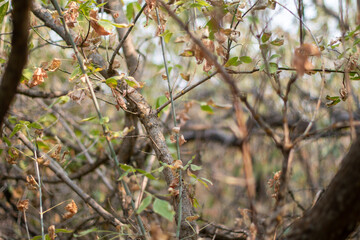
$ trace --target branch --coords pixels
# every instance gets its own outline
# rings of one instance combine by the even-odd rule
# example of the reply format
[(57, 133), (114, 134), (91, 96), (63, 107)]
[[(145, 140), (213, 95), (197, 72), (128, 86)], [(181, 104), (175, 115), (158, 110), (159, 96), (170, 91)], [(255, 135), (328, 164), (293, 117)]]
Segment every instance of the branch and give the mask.
[(301, 218), (292, 225), (288, 234), (287, 234), (279, 239), (295, 240), (302, 239), (315, 240), (339, 240), (346, 239), (356, 228), (360, 220), (360, 205), (358, 201), (358, 194), (353, 193), (360, 193), (360, 160), (360, 139), (358, 135), (357, 139), (352, 145), (348, 153), (344, 158), (341, 166), (339, 170), (324, 193), (314, 206)]
[[(109, 222), (115, 227), (123, 225), (120, 220), (115, 217), (107, 211), (77, 185), (71, 180), (67, 174), (59, 164), (45, 153), (39, 151), (38, 155), (44, 157), (45, 159), (50, 161), (50, 165), (48, 166), (56, 175), (58, 177), (75, 192), (79, 196), (88, 204), (102, 217)], [(17, 132), (16, 135), (24, 144), (29, 150), (33, 152), (33, 144), (27, 139), (25, 135), (20, 132)], [(6, 126), (10, 129), (13, 130), (12, 126), (5, 121)]]
[(26, 64), (27, 60), (28, 49), (29, 23), (29, 13), (31, 2), (31, 0), (25, 0), (23, 1), (12, 1), (13, 7), (12, 16), (13, 24), (12, 47), (9, 59), (1, 82), (0, 89), (0, 136), (1, 134), (1, 127), (5, 116), (16, 93), (16, 90), (19, 83), (22, 75), (22, 71)]
[(70, 91), (54, 92), (48, 92), (38, 91), (30, 89), (17, 89), (17, 94), (21, 94), (32, 98), (55, 98), (63, 96), (68, 94), (69, 92)]

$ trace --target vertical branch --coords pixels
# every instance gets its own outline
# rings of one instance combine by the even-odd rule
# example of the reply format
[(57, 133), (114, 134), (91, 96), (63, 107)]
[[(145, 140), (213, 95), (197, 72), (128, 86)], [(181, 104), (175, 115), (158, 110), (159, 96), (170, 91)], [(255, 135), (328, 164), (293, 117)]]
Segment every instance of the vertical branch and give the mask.
[[(165, 68), (167, 80), (168, 89), (170, 97), (171, 105), (171, 112), (173, 119), (174, 127), (177, 127), (176, 114), (173, 97), (173, 95), (170, 82), (169, 69), (168, 71), (165, 49), (165, 44), (164, 40), (162, 36), (160, 36), (161, 45), (163, 60)], [(182, 193), (183, 189), (182, 182), (182, 172), (180, 168), (178, 169), (179, 173), (179, 201), (178, 206), (179, 206), (177, 214), (178, 218), (177, 224), (176, 237), (179, 238), (180, 236), (182, 217)], [(179, 137), (178, 133), (175, 133), (176, 140), (176, 144), (177, 156), (178, 160), (181, 160), (180, 148), (179, 141)], [(160, 19), (157, 8), (155, 8), (156, 12), (157, 20), (159, 28), (161, 26)]]
[(304, 7), (303, 0), (298, 0), (298, 13), (300, 21), (299, 22), (299, 39), (300, 45), (302, 45), (304, 41), (304, 32), (305, 34), (303, 25), (304, 17)]
[(0, 90), (0, 136), (1, 134), (1, 127), (5, 116), (16, 93), (16, 90), (21, 78), (23, 68), (25, 67), (27, 61), (29, 28), (29, 13), (32, 0), (16, 1), (12, 1), (13, 9), (12, 13), (13, 31), (12, 39), (11, 41), (12, 47), (8, 62), (3, 76), (1, 81)]

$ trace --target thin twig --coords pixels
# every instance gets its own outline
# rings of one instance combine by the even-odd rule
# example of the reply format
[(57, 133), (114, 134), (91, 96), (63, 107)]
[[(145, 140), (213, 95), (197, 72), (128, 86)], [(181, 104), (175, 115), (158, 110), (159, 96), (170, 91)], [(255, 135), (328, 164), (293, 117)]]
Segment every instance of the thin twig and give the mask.
[(110, 71), (112, 70), (112, 66), (114, 62), (115, 58), (118, 53), (118, 52), (123, 45), (128, 36), (134, 27), (137, 21), (141, 15), (147, 5), (146, 3), (145, 3), (139, 12), (136, 16), (132, 23), (133, 25), (129, 28), (119, 44), (117, 46), (114, 51), (109, 63), (108, 71)]
[[(171, 87), (169, 72), (167, 65), (167, 62), (165, 54), (165, 44), (164, 40), (162, 36), (160, 36), (161, 45), (163, 60), (165, 68), (167, 80), (168, 89), (170, 97), (171, 105), (171, 112), (172, 114), (174, 127), (177, 127), (176, 114), (174, 103), (173, 95)], [(179, 238), (180, 236), (181, 225), (182, 219), (182, 193), (183, 189), (182, 182), (182, 172), (181, 168), (178, 169), (179, 179), (179, 192), (178, 217), (176, 233), (176, 237)], [(181, 158), (179, 140), (179, 134), (175, 133), (176, 140), (176, 144), (177, 156), (178, 160), (181, 160)], [(160, 24), (161, 25), (157, 7), (155, 8), (157, 19), (158, 25), (160, 28)]]

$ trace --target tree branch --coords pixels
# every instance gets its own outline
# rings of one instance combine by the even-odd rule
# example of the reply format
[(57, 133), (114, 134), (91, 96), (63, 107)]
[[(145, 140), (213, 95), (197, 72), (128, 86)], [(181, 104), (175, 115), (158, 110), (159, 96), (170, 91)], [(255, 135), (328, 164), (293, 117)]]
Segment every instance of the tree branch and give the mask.
[(16, 93), (16, 90), (19, 83), (22, 75), (22, 71), (26, 64), (27, 60), (28, 49), (29, 23), (29, 9), (30, 11), (31, 0), (25, 0), (23, 1), (12, 1), (13, 9), (12, 14), (13, 24), (12, 47), (8, 62), (1, 82), (0, 89), (0, 136), (1, 134), (1, 127), (5, 116)]

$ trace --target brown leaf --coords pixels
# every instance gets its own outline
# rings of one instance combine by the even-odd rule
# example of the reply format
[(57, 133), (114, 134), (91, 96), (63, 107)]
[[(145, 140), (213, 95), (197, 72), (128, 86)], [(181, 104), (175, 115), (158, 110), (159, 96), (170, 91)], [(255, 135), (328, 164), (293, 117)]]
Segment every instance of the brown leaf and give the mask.
[(92, 10), (91, 9), (89, 14), (90, 16), (90, 24), (92, 28), (93, 28), (96, 33), (102, 36), (110, 35), (111, 33), (105, 30), (105, 28), (98, 23), (97, 12), (98, 11)]
[(120, 107), (125, 110), (127, 110), (127, 108), (125, 100), (123, 96), (119, 92), (114, 90), (115, 89), (111, 89), (112, 91), (112, 93), (115, 98), (118, 105), (118, 107)]
[(48, 236), (49, 236), (51, 240), (54, 240), (56, 236), (55, 231), (55, 227), (56, 226), (52, 225), (48, 227)]
[(68, 5), (69, 9), (65, 11), (63, 15), (65, 20), (65, 22), (69, 28), (73, 28), (77, 22), (77, 19), (79, 15), (79, 5), (74, 1), (73, 1)]
[(78, 209), (76, 204), (73, 199), (68, 205), (66, 205), (65, 209), (67, 210), (67, 214), (66, 212), (63, 217), (64, 219), (68, 219), (75, 215), (77, 213)]
[(61, 60), (56, 58), (54, 58), (51, 63), (49, 67), (48, 66), (47, 70), (52, 72), (57, 70), (60, 66), (61, 64)]
[(26, 211), (28, 209), (29, 201), (28, 199), (26, 199), (19, 201), (17, 204), (17, 209), (20, 211)]
[(189, 81), (190, 79), (190, 74), (188, 74), (180, 73), (181, 77), (186, 81)]
[(29, 86), (31, 88), (40, 84), (44, 82), (44, 78), (48, 78), (46, 71), (42, 68), (37, 68), (34, 72), (33, 77), (32, 75), (32, 80)]
[(310, 70), (313, 69), (313, 66), (309, 59), (310, 56), (317, 56), (317, 58), (321, 54), (319, 50), (316, 45), (305, 43), (300, 46), (300, 47), (295, 49), (295, 52), (292, 64), (296, 69), (297, 73), (301, 76), (305, 73), (310, 74)]
[(179, 145), (182, 146), (186, 141), (183, 135), (180, 135), (179, 140)]
[(198, 218), (199, 220), (199, 215), (193, 215), (195, 216), (190, 216), (186, 217), (186, 220), (190, 222), (193, 221), (197, 220)]

